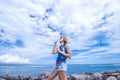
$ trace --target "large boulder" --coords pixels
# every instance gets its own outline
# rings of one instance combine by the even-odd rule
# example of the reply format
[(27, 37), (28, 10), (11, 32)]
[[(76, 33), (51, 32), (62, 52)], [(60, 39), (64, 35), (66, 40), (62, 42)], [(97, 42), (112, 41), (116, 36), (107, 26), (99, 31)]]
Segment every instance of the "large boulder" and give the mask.
[(113, 72), (120, 73), (120, 70), (117, 70)]
[(113, 73), (111, 72), (104, 72), (102, 73), (108, 76), (109, 76)]
[(90, 72), (85, 72), (82, 74), (87, 75), (92, 75), (94, 73)]
[(103, 80), (103, 74), (101, 73), (95, 72), (97, 73), (92, 74), (92, 75), (91, 78), (92, 76), (91, 80)]
[(93, 80), (90, 78), (93, 78), (89, 75), (88, 75), (80, 74), (82, 75), (77, 74), (74, 74), (70, 75), (71, 76), (67, 79), (70, 80)]
[(120, 73), (115, 72), (117, 73), (112, 73), (111, 76), (116, 76), (116, 78), (119, 74), (120, 76)]
[(0, 80), (5, 80), (7, 79), (0, 78)]
[(18, 79), (21, 80), (28, 80), (32, 79), (30, 75), (18, 75)]
[(112, 76), (111, 76), (106, 79), (107, 80), (118, 80), (116, 77)]
[(52, 80), (59, 80), (59, 76), (57, 76)]
[(71, 74), (69, 78), (69, 80), (80, 80), (80, 78), (79, 74)]
[(113, 73), (109, 72), (105, 72), (101, 73), (103, 74), (103, 80), (107, 80), (105, 79), (107, 78)]
[(6, 75), (2, 75), (1, 77), (0, 75), (0, 80), (18, 80), (18, 78), (11, 76)]
[(120, 75), (119, 76), (118, 74), (117, 79), (120, 80)]
[(50, 73), (46, 72), (45, 73), (39, 74), (38, 77), (39, 80), (47, 79), (48, 78)]

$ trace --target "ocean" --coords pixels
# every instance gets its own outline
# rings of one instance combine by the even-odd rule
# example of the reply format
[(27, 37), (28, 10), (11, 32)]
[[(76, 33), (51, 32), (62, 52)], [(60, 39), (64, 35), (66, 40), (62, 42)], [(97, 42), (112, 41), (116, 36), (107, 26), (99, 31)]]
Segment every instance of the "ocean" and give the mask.
[[(15, 76), (15, 77), (19, 75), (31, 75), (32, 77), (36, 77), (41, 73), (46, 72), (50, 72), (54, 69), (54, 65), (44, 65), (28, 64), (0, 64), (0, 75), (6, 75)], [(69, 76), (71, 74), (81, 74), (85, 72), (98, 72), (111, 71), (120, 70), (120, 64), (69, 64), (68, 66), (67, 75)]]

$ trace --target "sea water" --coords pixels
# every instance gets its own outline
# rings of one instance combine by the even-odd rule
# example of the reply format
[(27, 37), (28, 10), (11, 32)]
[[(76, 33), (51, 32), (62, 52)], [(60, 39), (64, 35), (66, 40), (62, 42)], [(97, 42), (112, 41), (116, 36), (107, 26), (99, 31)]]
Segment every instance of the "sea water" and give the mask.
[[(54, 69), (55, 65), (45, 65), (29, 64), (0, 64), (0, 75), (8, 75), (12, 76), (25, 75), (31, 75), (32, 77), (36, 77), (41, 73), (46, 72), (50, 72)], [(120, 64), (68, 64), (68, 68), (67, 73), (68, 77), (70, 74), (81, 74), (85, 72), (98, 72), (111, 71), (120, 70)]]

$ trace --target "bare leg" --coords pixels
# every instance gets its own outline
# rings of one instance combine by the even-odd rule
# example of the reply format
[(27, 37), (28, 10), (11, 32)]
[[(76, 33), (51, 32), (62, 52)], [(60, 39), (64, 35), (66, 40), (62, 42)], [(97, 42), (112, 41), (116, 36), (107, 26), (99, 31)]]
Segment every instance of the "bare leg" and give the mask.
[(54, 69), (48, 78), (48, 80), (52, 80), (56, 77), (57, 73), (57, 71), (58, 70)]
[(67, 80), (66, 73), (65, 71), (58, 71), (59, 79), (60, 80)]

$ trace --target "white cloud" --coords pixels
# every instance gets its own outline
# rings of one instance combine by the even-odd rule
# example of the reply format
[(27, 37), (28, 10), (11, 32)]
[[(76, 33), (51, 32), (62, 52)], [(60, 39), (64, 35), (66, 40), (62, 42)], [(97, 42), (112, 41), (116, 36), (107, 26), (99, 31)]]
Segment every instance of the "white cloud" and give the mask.
[(30, 63), (29, 59), (27, 59), (23, 57), (21, 57), (16, 54), (17, 55), (9, 54), (4, 54), (0, 56), (0, 62), (5, 63), (16, 63), (20, 64), (18, 63), (22, 64), (26, 63)]
[[(119, 0), (105, 0), (101, 2), (100, 0), (95, 0), (91, 1), (87, 0), (75, 0), (77, 1), (71, 0), (56, 0), (49, 0), (51, 1), (45, 0), (37, 0), (39, 1), (28, 0), (24, 1), (20, 0), (12, 0), (8, 2), (6, 1), (0, 1), (0, 8), (1, 6), (0, 13), (0, 29), (4, 29), (5, 33), (1, 34), (2, 36), (0, 39), (4, 41), (9, 40), (10, 43), (15, 43), (16, 39), (19, 39), (23, 41), (24, 47), (20, 48), (15, 46), (14, 45), (12, 49), (0, 48), (1, 52), (0, 54), (9, 53), (9, 52), (14, 54), (16, 53), (21, 56), (27, 57), (31, 57), (33, 60), (46, 57), (52, 57), (51, 53), (53, 45), (54, 40), (58, 39), (60, 35), (60, 32), (63, 32), (68, 36), (70, 45), (72, 50), (77, 49), (75, 50), (91, 49), (87, 52), (85, 52), (81, 53), (81, 52), (73, 57), (77, 59), (83, 57), (82, 55), (87, 55), (89, 59), (91, 55), (90, 53), (104, 50), (108, 50), (107, 51), (101, 54), (102, 53), (97, 53), (98, 55), (105, 56), (102, 54), (107, 54), (111, 53), (111, 54), (115, 53), (116, 54), (120, 53), (119, 46), (120, 40), (118, 37), (120, 33), (119, 30), (120, 30), (119, 26), (120, 16), (119, 12), (120, 12)], [(89, 46), (97, 43), (97, 41), (89, 41), (95, 34), (100, 31), (106, 31), (107, 38), (109, 38), (105, 40), (109, 43), (109, 46), (105, 47), (104, 47), (93, 48)], [(97, 28), (94, 26), (100, 26), (100, 23), (104, 23), (104, 20), (101, 19), (106, 15), (108, 14), (113, 14), (113, 16), (107, 18), (106, 21), (107, 25), (102, 25), (102, 27)], [(55, 33), (52, 29), (51, 29), (47, 27), (47, 24), (51, 24), (53, 29), (56, 29)], [(51, 9), (54, 11), (50, 12), (46, 12), (47, 9)], [(41, 19), (46, 16), (48, 17), (44, 20)], [(30, 15), (34, 16), (31, 19)], [(92, 55), (92, 57), (93, 57), (97, 55)]]

